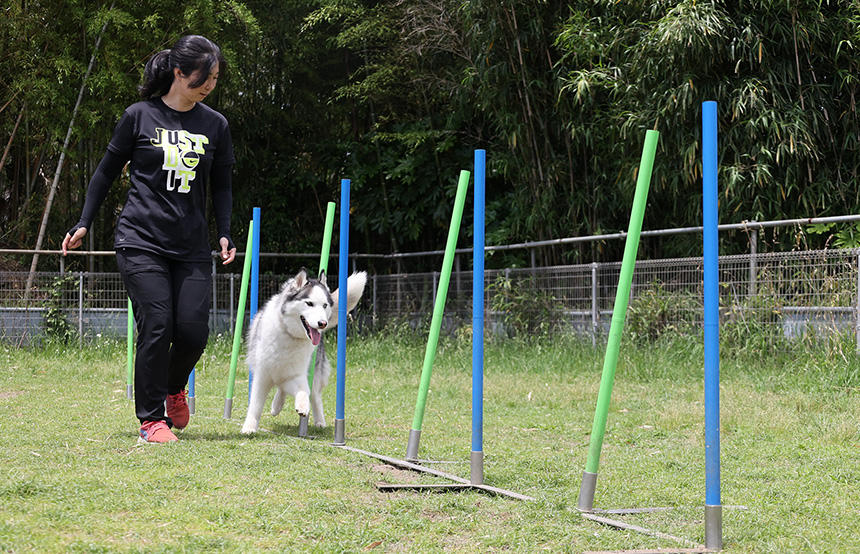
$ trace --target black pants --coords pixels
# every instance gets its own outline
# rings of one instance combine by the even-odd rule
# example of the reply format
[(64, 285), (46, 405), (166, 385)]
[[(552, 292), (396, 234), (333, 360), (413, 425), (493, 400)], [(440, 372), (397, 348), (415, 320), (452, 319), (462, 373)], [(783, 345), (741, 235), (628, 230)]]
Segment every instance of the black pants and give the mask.
[(136, 415), (141, 422), (163, 420), (172, 425), (164, 410), (165, 395), (177, 393), (185, 388), (190, 374), (205, 349), (209, 334), (208, 321), (211, 291), (211, 279), (208, 262), (191, 262), (171, 259), (146, 251), (128, 248), (117, 249), (118, 267), (131, 300), (138, 333), (134, 386)]

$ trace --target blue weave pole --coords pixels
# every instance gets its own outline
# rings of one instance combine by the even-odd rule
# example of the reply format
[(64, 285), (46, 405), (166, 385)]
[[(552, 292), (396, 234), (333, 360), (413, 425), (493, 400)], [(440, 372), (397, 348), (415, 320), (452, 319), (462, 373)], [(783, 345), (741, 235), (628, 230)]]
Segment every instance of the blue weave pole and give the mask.
[(485, 235), (485, 168), (486, 154), (485, 150), (480, 149), (474, 151), (474, 210), (473, 233), (473, 273), (472, 354), (472, 443), (470, 480), (472, 484), (483, 484), (483, 382), (484, 360), (484, 257)]
[(188, 389), (188, 402), (189, 410), (190, 414), (194, 414), (196, 410), (195, 380), (196, 375), (196, 368), (193, 368), (189, 376)]
[[(250, 293), (250, 312), (248, 322), (249, 331), (258, 308), (259, 288), (260, 247), (260, 221), (261, 211), (260, 207), (254, 207), (252, 211), (253, 226), (252, 235), (252, 251)], [(250, 401), (250, 397), (253, 378), (253, 368), (249, 367), (249, 377), (248, 402)]]
[(702, 105), (703, 189), (703, 259), (704, 281), (704, 379), (706, 482), (705, 523), (705, 546), (710, 549), (722, 549), (722, 529), (720, 483), (719, 383), (719, 280), (718, 205), (717, 104), (713, 101), (706, 101)]
[(341, 186), (338, 273), (338, 325), (337, 330), (336, 409), (334, 439), (334, 445), (345, 445), (345, 390), (346, 356), (347, 294), (348, 249), (350, 198), (350, 179), (341, 179)]

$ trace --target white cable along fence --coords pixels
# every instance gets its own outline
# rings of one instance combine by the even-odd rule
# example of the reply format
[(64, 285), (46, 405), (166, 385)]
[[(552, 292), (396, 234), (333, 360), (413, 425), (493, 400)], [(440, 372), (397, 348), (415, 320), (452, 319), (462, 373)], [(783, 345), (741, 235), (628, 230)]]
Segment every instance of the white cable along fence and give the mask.
[[(766, 340), (831, 340), (836, 336), (850, 337), (860, 345), (860, 249), (832, 249), (826, 250), (737, 255), (719, 258), (721, 332), (725, 336), (758, 334)], [(617, 262), (494, 270), (487, 270), (485, 277), (486, 333), (504, 337), (549, 332), (575, 334), (598, 345), (608, 331), (621, 263)], [(37, 272), (29, 298), (24, 300), (28, 272), (0, 272), (0, 341), (18, 345), (31, 344), (51, 335), (83, 343), (102, 336), (125, 337), (127, 332), (127, 297), (121, 278), (117, 273)], [(700, 332), (703, 319), (701, 257), (638, 261), (635, 269), (625, 332), (648, 341), (667, 334), (694, 334)], [(356, 332), (371, 332), (394, 324), (419, 329), (429, 323), (440, 273), (371, 275), (362, 301), (354, 314)], [(242, 275), (219, 273), (213, 276), (210, 324), (211, 332), (232, 334)], [(455, 271), (451, 276), (443, 326), (444, 333), (456, 333), (471, 326), (471, 271)], [(259, 293), (260, 306), (290, 275), (260, 275)]]

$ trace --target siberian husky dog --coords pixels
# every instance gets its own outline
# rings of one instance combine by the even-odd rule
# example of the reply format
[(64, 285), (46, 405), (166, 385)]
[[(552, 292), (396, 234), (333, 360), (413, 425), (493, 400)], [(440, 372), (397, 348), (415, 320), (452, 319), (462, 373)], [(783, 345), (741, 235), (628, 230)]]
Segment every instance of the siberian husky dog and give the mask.
[[(326, 358), (322, 337), (323, 332), (333, 328), (338, 324), (338, 291), (330, 293), (324, 272), (316, 279), (308, 278), (307, 270), (303, 269), (281, 286), (280, 292), (271, 298), (256, 315), (250, 328), (247, 347), (247, 360), (253, 379), (248, 410), (241, 432), (248, 435), (258, 431), (260, 419), (268, 393), (272, 388), (276, 388), (270, 414), (275, 416), (280, 413), (287, 394), (295, 397), (295, 411), (302, 416), (307, 416), (312, 407), (315, 426), (322, 427), (326, 426), (321, 395), (330, 375), (331, 367)], [(366, 285), (366, 272), (356, 272), (347, 279), (347, 311), (351, 311), (358, 303)], [(319, 346), (315, 367), (313, 389), (309, 391), (308, 370), (313, 351)]]

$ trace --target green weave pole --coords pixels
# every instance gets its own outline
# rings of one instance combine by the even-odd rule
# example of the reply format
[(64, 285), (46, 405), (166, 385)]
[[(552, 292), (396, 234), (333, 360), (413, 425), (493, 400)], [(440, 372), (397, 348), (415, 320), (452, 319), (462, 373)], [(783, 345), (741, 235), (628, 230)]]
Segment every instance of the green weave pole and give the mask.
[(622, 333), (624, 325), (644, 214), (659, 134), (656, 130), (647, 130), (638, 175), (633, 204), (625, 246), (617, 291), (611, 321), (603, 370), (591, 436), (586, 472), (593, 474), (597, 473), (616, 367), (618, 358)]
[[(328, 265), (331, 242), (336, 205), (333, 201), (327, 204), (327, 210), (325, 222), (324, 235), (321, 250), (319, 272), (325, 271), (328, 274)], [(309, 385), (312, 389), (316, 355), (316, 349), (314, 349), (308, 374)]]
[(251, 263), (253, 243), (253, 219), (249, 224), (248, 236), (244, 262), (238, 307), (234, 333), (228, 381), (225, 402), (224, 418), (230, 419), (231, 414), (235, 380), (239, 353), (241, 345), (246, 302), (248, 295), (248, 288), (250, 277)]
[(128, 298), (127, 307), (127, 399), (133, 399), (133, 352), (134, 348), (133, 344), (134, 340), (134, 320), (132, 304), (130, 298)]
[(410, 436), (410, 441), (407, 451), (407, 458), (414, 458), (417, 454), (417, 436), (421, 429), (424, 415), (427, 397), (442, 321), (454, 258), (470, 175), (470, 171), (462, 170), (460, 174), (455, 201), (440, 278), (438, 285), (431, 325), (422, 371), (418, 396)]

